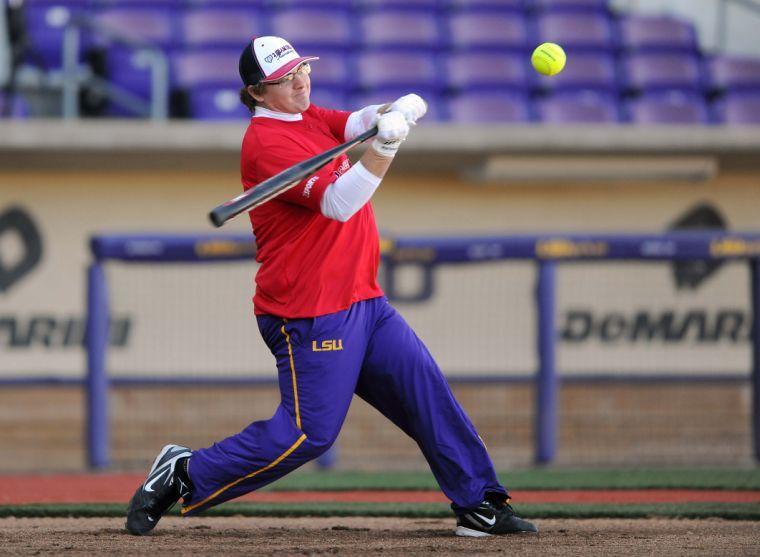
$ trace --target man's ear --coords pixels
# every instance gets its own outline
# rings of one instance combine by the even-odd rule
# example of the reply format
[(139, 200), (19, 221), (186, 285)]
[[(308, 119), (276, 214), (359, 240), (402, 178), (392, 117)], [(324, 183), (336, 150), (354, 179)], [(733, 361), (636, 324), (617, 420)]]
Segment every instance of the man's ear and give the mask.
[(252, 86), (253, 85), (248, 85), (247, 88), (248, 93), (258, 102), (262, 102), (263, 98), (260, 94), (256, 92), (256, 87)]

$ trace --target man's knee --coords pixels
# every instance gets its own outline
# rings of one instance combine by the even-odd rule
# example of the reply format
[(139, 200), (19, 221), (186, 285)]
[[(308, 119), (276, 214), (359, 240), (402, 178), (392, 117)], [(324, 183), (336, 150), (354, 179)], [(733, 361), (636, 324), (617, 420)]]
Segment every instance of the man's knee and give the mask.
[(337, 438), (337, 434), (321, 435), (310, 436), (307, 432), (307, 438), (302, 447), (302, 450), (305, 451), (310, 459), (317, 458), (326, 452), (334, 443)]

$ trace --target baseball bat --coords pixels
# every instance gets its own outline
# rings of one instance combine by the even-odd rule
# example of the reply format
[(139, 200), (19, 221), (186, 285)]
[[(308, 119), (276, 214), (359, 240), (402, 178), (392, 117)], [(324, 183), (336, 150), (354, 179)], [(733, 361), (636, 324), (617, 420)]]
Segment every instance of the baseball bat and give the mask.
[(378, 128), (374, 126), (353, 139), (290, 167), (262, 182), (232, 199), (216, 207), (209, 213), (209, 217), (214, 226), (220, 227), (227, 221), (243, 212), (251, 210), (270, 200), (300, 183), (305, 177), (315, 172), (356, 145), (363, 142), (377, 134)]

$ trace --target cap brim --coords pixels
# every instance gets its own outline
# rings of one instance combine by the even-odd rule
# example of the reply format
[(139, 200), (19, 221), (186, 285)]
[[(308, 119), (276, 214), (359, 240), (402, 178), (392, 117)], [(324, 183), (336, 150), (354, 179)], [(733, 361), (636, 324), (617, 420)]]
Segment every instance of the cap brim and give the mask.
[(314, 60), (318, 60), (320, 57), (310, 56), (306, 56), (297, 58), (289, 62), (261, 81), (261, 82), (266, 83), (278, 80), (289, 73), (299, 65), (304, 62), (308, 62)]

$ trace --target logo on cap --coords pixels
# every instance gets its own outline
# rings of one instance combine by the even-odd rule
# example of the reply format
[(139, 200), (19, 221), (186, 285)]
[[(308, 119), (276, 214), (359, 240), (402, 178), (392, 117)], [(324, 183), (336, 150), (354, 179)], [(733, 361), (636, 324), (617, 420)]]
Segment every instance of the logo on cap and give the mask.
[(286, 55), (290, 52), (294, 50), (290, 44), (286, 44), (276, 50), (271, 54), (265, 57), (266, 63), (271, 63), (275, 59), (279, 59)]

